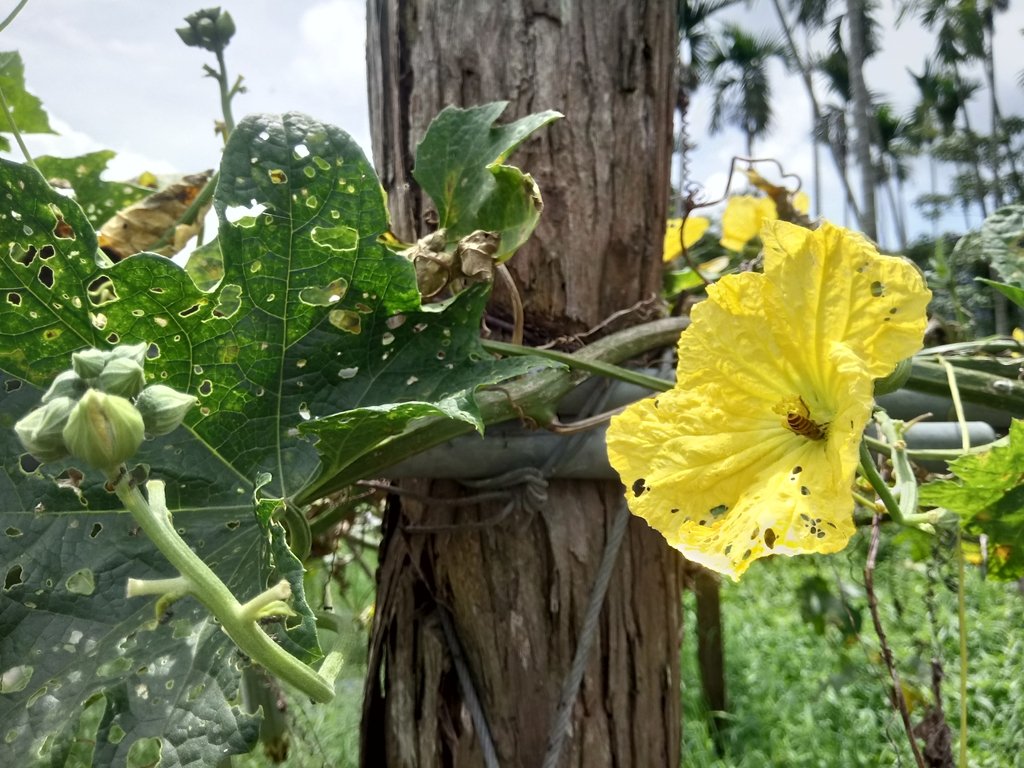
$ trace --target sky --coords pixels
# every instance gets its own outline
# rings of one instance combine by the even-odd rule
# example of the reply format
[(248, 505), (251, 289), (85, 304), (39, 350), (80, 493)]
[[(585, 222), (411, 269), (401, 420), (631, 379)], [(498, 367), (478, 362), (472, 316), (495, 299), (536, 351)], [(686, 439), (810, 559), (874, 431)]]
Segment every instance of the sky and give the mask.
[[(104, 148), (119, 152), (106, 175), (113, 179), (132, 178), (141, 172), (190, 173), (217, 166), (221, 143), (212, 126), (220, 111), (216, 83), (202, 74), (202, 64), (212, 63), (213, 54), (183, 45), (174, 31), (186, 15), (202, 6), (193, 0), (32, 0), (0, 37), (0, 50), (19, 50), (24, 60), (28, 88), (40, 97), (59, 136), (27, 136), (33, 154), (76, 155)], [(247, 91), (233, 102), (236, 119), (248, 113), (298, 110), (347, 130), (369, 155), (370, 140), (365, 75), (365, 0), (228, 0), (220, 4), (234, 16), (238, 30), (226, 52), (229, 76), (244, 75)], [(900, 113), (910, 110), (916, 88), (906, 68), (918, 70), (935, 43), (912, 19), (896, 29), (892, 0), (881, 0), (881, 17), (886, 30), (882, 53), (867, 64), (867, 86), (893, 103)], [(777, 119), (774, 131), (756, 147), (757, 155), (777, 157), (811, 189), (810, 108), (801, 82), (778, 66), (771, 71)], [(690, 136), (697, 146), (690, 159), (691, 180), (703, 182), (709, 197), (721, 196), (731, 156), (743, 153), (743, 137), (735, 128), (709, 136), (710, 89), (703, 87), (694, 97), (689, 118)], [(999, 96), (1005, 114), (1024, 114), (1024, 91), (1015, 82), (1024, 62), (1020, 57), (1024, 9), (1020, 3), (999, 17), (996, 45)], [(741, 5), (733, 17), (752, 31), (774, 31), (776, 24), (769, 0), (755, 0), (749, 8)], [(822, 215), (843, 224), (843, 201), (827, 155), (823, 153), (826, 168), (821, 205)], [(908, 201), (927, 190), (928, 169), (920, 162), (907, 192)], [(952, 209), (940, 224), (942, 229), (963, 230), (964, 214)], [(911, 235), (929, 234), (932, 225), (917, 214), (911, 217)], [(970, 112), (978, 126), (988, 121), (984, 99), (977, 99)], [(896, 247), (883, 217), (881, 245)], [(15, 0), (2, 0), (0, 12), (6, 13)]]

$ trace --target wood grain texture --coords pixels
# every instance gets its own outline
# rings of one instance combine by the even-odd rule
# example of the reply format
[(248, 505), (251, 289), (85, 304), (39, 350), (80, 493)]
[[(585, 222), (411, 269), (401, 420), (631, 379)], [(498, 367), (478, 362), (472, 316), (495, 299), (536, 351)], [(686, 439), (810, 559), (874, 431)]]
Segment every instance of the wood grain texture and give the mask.
[[(446, 105), (470, 106), (496, 100), (510, 100), (507, 121), (550, 107), (567, 116), (522, 145), (510, 160), (536, 177), (546, 205), (535, 237), (510, 262), (536, 339), (581, 331), (657, 292), (669, 180), (676, 3), (635, 0), (513, 0), (503, 1), (369, 0), (367, 51), (374, 158), (386, 190), (395, 232), (408, 241), (430, 231), (430, 203), (419, 194), (412, 177), (415, 147), (432, 118)], [(493, 527), (426, 535), (407, 528), (479, 520), (499, 514), (502, 503), (454, 508), (392, 498), (386, 513), (363, 720), (362, 765), (452, 768), (485, 764), (437, 612), (449, 614), (489, 721), (501, 767), (540, 768), (561, 688), (578, 642), (585, 611), (607, 535), (623, 496), (620, 484), (606, 481), (551, 481), (541, 511), (517, 513)], [(642, 520), (633, 519), (619, 555), (560, 765), (584, 768), (646, 768), (679, 765), (680, 558)], [(422, 480), (407, 486), (435, 497), (463, 497), (469, 492), (455, 482)], [(491, 300), (501, 315), (501, 295)]]

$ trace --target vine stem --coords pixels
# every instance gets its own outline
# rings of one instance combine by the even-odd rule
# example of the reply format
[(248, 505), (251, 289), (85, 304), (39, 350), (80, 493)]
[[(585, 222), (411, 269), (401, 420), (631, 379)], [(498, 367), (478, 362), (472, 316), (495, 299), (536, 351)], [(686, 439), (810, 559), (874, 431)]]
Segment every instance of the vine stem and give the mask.
[(958, 528), (957, 538), (958, 590), (957, 597), (959, 633), (959, 649), (960, 679), (959, 683), (960, 707), (959, 762), (960, 768), (967, 768), (968, 764), (967, 742), (968, 728), (967, 693), (968, 667), (968, 651), (965, 583), (966, 573), (961, 534)]
[(16, 7), (0, 22), (0, 33), (11, 24), (27, 3), (29, 0), (20, 0)]
[(864, 571), (865, 587), (869, 607), (874, 627), (880, 643), (883, 659), (889, 672), (893, 685), (893, 699), (900, 714), (904, 728), (918, 767), (927, 768), (914, 735), (909, 713), (902, 689), (898, 672), (894, 664), (892, 652), (888, 644), (879, 614), (877, 597), (874, 590), (873, 578), (880, 538), (880, 515), (875, 513), (872, 520), (872, 528), (869, 549)]
[[(119, 499), (151, 541), (177, 570), (188, 587), (188, 593), (197, 598), (219, 621), (222, 627), (242, 652), (275, 676), (292, 685), (318, 702), (325, 703), (334, 698), (333, 685), (314, 670), (291, 655), (272, 640), (254, 619), (253, 607), (281, 599), (284, 591), (278, 584), (243, 606), (207, 564), (197, 556), (176, 531), (166, 506), (163, 481), (151, 480), (147, 483), (148, 501), (128, 475), (115, 474), (109, 478)], [(172, 583), (180, 587), (181, 581), (173, 578)]]
[(12, 114), (4, 93), (0, 87), (0, 105), (10, 129), (25, 159), (27, 165), (33, 168), (38, 172), (39, 170), (25, 143)]

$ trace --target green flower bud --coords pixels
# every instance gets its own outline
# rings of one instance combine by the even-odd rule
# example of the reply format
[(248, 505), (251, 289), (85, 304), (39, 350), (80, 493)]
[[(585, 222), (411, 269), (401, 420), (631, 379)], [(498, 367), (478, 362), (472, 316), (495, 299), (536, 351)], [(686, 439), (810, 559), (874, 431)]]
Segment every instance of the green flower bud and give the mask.
[(56, 398), (61, 397), (66, 397), (78, 400), (88, 387), (81, 377), (72, 370), (68, 370), (61, 373), (56, 377), (47, 391), (42, 398), (42, 403), (47, 403)]
[(69, 397), (58, 396), (34, 410), (15, 424), (15, 430), (22, 444), (28, 452), (41, 461), (54, 461), (67, 455), (68, 451), (63, 436), (63, 430), (75, 405), (75, 400)]
[(187, 46), (196, 47), (199, 45), (199, 38), (197, 32), (190, 26), (180, 28), (176, 28), (175, 30), (179, 37)]
[(193, 396), (181, 393), (166, 385), (156, 384), (145, 388), (138, 397), (136, 406), (142, 417), (147, 435), (158, 436), (168, 434), (179, 426), (187, 413), (198, 400)]
[(236, 30), (236, 26), (229, 12), (224, 11), (215, 19), (215, 25), (221, 45), (227, 45)]
[(212, 42), (216, 37), (216, 28), (214, 20), (208, 17), (200, 18), (196, 23), (196, 28), (203, 43)]
[(144, 343), (130, 345), (122, 345), (115, 347), (108, 352), (108, 361), (116, 359), (128, 359), (133, 361), (140, 367), (144, 366), (146, 361), (146, 355), (148, 348), (148, 344)]
[(143, 420), (137, 409), (125, 398), (89, 389), (73, 409), (63, 430), (64, 443), (72, 455), (110, 474), (137, 451), (143, 440), (145, 430)]
[(88, 349), (72, 354), (72, 369), (77, 375), (83, 379), (88, 380), (96, 378), (101, 373), (109, 358), (109, 352), (103, 351), (96, 349)]
[(139, 394), (145, 385), (145, 375), (142, 367), (132, 359), (125, 357), (115, 357), (108, 362), (96, 380), (96, 386), (104, 392), (126, 398), (133, 398)]
[(874, 380), (874, 395), (877, 396), (897, 391), (905, 385), (909, 378), (912, 370), (912, 362), (909, 357), (900, 361), (892, 372), (887, 376), (883, 378)]

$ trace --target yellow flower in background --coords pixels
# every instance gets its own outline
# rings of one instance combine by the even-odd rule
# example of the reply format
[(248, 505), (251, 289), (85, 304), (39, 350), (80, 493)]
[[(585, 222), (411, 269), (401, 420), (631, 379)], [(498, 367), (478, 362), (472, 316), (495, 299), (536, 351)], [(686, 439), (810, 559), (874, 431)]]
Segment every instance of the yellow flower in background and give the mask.
[(688, 217), (685, 221), (680, 218), (668, 219), (663, 250), (663, 262), (669, 262), (678, 257), (682, 254), (682, 247), (680, 241), (680, 236), (682, 232), (682, 244), (688, 249), (698, 242), (710, 225), (710, 220), (702, 217)]
[(720, 243), (724, 248), (735, 251), (742, 251), (745, 245), (760, 233), (763, 223), (777, 218), (776, 206), (770, 198), (747, 195), (737, 195), (729, 198), (722, 219), (722, 235)]
[[(764, 222), (778, 220), (777, 206), (771, 198), (748, 195), (737, 195), (729, 198), (722, 219), (722, 237), (719, 243), (726, 249), (738, 252), (742, 251), (748, 242), (760, 234)], [(798, 192), (792, 196), (792, 207), (800, 213), (807, 214), (810, 206), (810, 199), (805, 192)]]
[(920, 349), (930, 294), (919, 272), (906, 260), (881, 255), (859, 234), (825, 223), (816, 231), (777, 221), (766, 224), (761, 234), (765, 252), (765, 272), (728, 275), (708, 288), (708, 299), (693, 307), (690, 326), (680, 337), (676, 388), (634, 404), (612, 420), (607, 438), (610, 461), (625, 482), (628, 505), (689, 559), (737, 579), (753, 560), (773, 554), (828, 553), (843, 549), (853, 532), (851, 487), (858, 462), (859, 443), (873, 404), (873, 381), (890, 373), (899, 361)]

